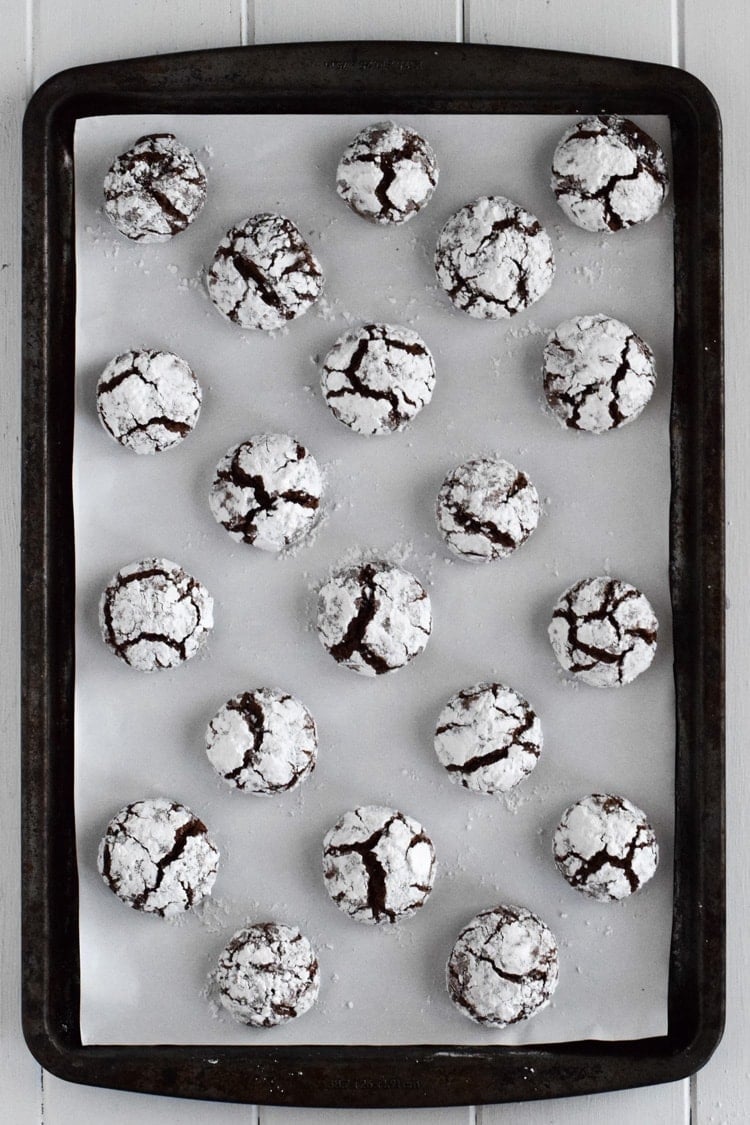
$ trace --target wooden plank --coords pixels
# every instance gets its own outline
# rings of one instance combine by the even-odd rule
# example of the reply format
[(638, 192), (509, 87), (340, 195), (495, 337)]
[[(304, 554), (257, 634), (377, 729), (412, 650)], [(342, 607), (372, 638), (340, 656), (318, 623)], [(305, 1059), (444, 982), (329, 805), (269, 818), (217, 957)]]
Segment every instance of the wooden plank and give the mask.
[(686, 1125), (690, 1122), (689, 1082), (679, 1082), (648, 1089), (617, 1092), (581, 1098), (558, 1099), (516, 1105), (480, 1107), (477, 1112), (477, 1125), (569, 1125), (600, 1125), (604, 1120), (609, 1125)]
[(747, 753), (747, 733), (750, 728), (750, 664), (748, 656), (747, 623), (750, 618), (750, 588), (746, 580), (750, 563), (750, 537), (747, 514), (750, 509), (750, 464), (747, 435), (750, 424), (750, 399), (747, 390), (744, 332), (750, 300), (750, 273), (747, 254), (750, 232), (745, 188), (750, 174), (750, 152), (747, 141), (747, 109), (750, 93), (747, 53), (750, 48), (750, 12), (744, 0), (726, 0), (712, 13), (700, 0), (683, 0), (683, 22), (678, 39), (684, 53), (680, 62), (709, 86), (720, 105), (724, 130), (724, 169), (725, 245), (724, 278), (726, 341), (727, 662), (727, 902), (728, 1017), (724, 1038), (713, 1059), (694, 1079), (695, 1125), (745, 1125), (750, 1104), (750, 1073), (747, 1060), (747, 1043), (750, 1025), (750, 985), (745, 968), (750, 949), (750, 878), (747, 861), (745, 795), (750, 785), (750, 757)]
[(33, 77), (35, 87), (55, 72), (67, 67), (112, 59), (211, 47), (237, 45), (242, 41), (244, 0), (132, 0), (28, 0), (33, 6), (33, 30), (34, 52)]
[(177, 1122), (181, 1125), (258, 1125), (257, 1108), (250, 1106), (151, 1096), (112, 1090), (80, 1086), (61, 1081), (45, 1073), (44, 1078), (44, 1114), (41, 1125), (92, 1125), (105, 1122), (109, 1125), (173, 1125)]
[(599, 0), (598, 4), (587, 0), (467, 0), (467, 41), (566, 50), (669, 63), (671, 56), (671, 0)]
[(462, 0), (377, 0), (317, 0), (313, 3), (301, 3), (297, 0), (255, 0), (255, 43), (364, 39), (385, 39), (451, 41), (461, 38), (462, 16)]
[(282, 1107), (259, 1107), (259, 1125), (353, 1125), (437, 1125), (474, 1125), (475, 1111), (470, 1107), (450, 1107), (442, 1109), (369, 1110), (331, 1109), (290, 1109)]

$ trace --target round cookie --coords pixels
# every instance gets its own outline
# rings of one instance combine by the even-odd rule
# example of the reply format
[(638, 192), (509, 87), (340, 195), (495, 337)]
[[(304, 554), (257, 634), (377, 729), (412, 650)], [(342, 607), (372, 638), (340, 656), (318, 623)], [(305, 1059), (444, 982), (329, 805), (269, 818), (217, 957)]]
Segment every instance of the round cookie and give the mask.
[(408, 221), (428, 203), (437, 184), (439, 173), (434, 152), (429, 144), (415, 131), (389, 120), (365, 127), (344, 151), (337, 170), (337, 192), (355, 213), (378, 224), (396, 224)]
[(630, 120), (616, 115), (599, 114), (582, 120), (566, 130), (556, 148), (553, 156), (551, 186), (561, 208), (570, 220), (587, 231), (616, 231), (650, 220), (660, 209), (668, 190), (668, 173), (663, 152), (653, 139)]
[(656, 871), (659, 853), (654, 832), (643, 812), (624, 797), (593, 793), (572, 805), (564, 813), (554, 835), (553, 850), (556, 866), (570, 885), (584, 894), (600, 901), (614, 901), (628, 897), (650, 880)]
[(558, 951), (555, 937), (541, 919), (525, 908), (508, 905), (499, 905), (476, 916), (460, 933), (455, 943), (447, 965), (447, 986), (450, 997), (464, 1015), (480, 1024), (501, 1028), (529, 1018), (547, 1006), (558, 984)]
[(524, 543), (537, 526), (540, 508), (536, 488), (526, 475), (508, 462), (495, 455), (470, 460), (460, 465), (446, 476), (437, 498), (436, 515), (438, 528), (450, 549), (461, 558), (473, 562), (484, 562), (506, 557)]
[(318, 742), (316, 726), (313, 717), (301, 701), (292, 695), (268, 688), (261, 688), (239, 694), (223, 705), (209, 724), (206, 735), (207, 756), (217, 773), (231, 786), (246, 792), (267, 795), (288, 791), (296, 787), (307, 778), (315, 767)]
[(392, 808), (377, 806), (361, 806), (344, 814), (325, 836), (323, 847), (323, 867), (326, 889), (336, 905), (354, 921), (370, 924), (393, 924), (410, 915), (423, 906), (433, 887), (436, 864), (434, 846), (421, 825), (415, 820)]
[(650, 347), (623, 322), (601, 314), (573, 318), (558, 325), (550, 335), (545, 346), (543, 364), (544, 390), (548, 405), (562, 426), (594, 433), (601, 433), (626, 425), (640, 414), (652, 396), (656, 378), (655, 361)]
[(543, 741), (540, 721), (527, 700), (515, 690), (500, 683), (480, 683), (453, 695), (441, 712), (435, 729), (434, 748), (438, 759), (448, 772), (452, 780), (475, 792), (486, 794), (506, 793), (533, 770), (541, 752)]
[(168, 918), (181, 914), (210, 894), (217, 872), (219, 853), (207, 834), (206, 826), (185, 806), (165, 798), (154, 798), (136, 802), (125, 807), (111, 820), (99, 845), (98, 868), (105, 883), (124, 903), (136, 909)]
[(562, 593), (555, 606), (548, 631), (551, 644), (560, 665), (577, 679), (596, 687), (611, 687), (629, 683), (649, 667), (656, 651), (658, 621), (647, 598), (630, 584), (608, 576), (582, 579)]
[(321, 294), (324, 283), (321, 267), (296, 225), (284, 216), (271, 213), (260, 213), (231, 228), (219, 245), (207, 274), (207, 287), (211, 299), (222, 315), (242, 328), (272, 331), (305, 313)]
[(404, 327), (382, 324), (367, 324), (360, 329), (347, 332), (338, 339), (324, 360), (321, 379), (323, 395), (334, 416), (358, 434), (379, 435), (403, 430), (431, 399), (435, 381), (435, 367), (432, 355), (417, 333)]
[(217, 466), (209, 497), (209, 503), (214, 517), (236, 541), (250, 544), (264, 551), (279, 552), (301, 541), (310, 534), (318, 519), (323, 486), (320, 470), (315, 459), (303, 445), (287, 434), (260, 434), (229, 449)]
[(207, 193), (205, 171), (192, 152), (178, 141), (172, 134), (155, 134), (141, 137), (132, 148), (115, 159), (104, 180), (105, 213), (119, 231), (133, 241), (146, 243), (167, 241), (192, 223), (204, 205)]
[(551, 240), (537, 218), (512, 201), (502, 196), (482, 197), (462, 207), (448, 220), (439, 236), (435, 256), (435, 267), (438, 280), (454, 305), (474, 318), (487, 319), (508, 318), (527, 308), (542, 297), (550, 287), (554, 276), (554, 258)]
[(213, 599), (204, 586), (175, 563), (165, 559), (149, 558), (126, 566), (116, 573), (104, 590), (99, 604), (99, 622), (104, 642), (116, 656), (135, 669), (146, 672), (177, 666), (194, 656), (205, 641), (213, 625)]
[(393, 564), (375, 561), (346, 568), (334, 574), (320, 589), (318, 605), (317, 626), (321, 643), (338, 663), (362, 675), (373, 676), (388, 673), (404, 666), (425, 649), (432, 627), (431, 603), (426, 590), (413, 574)]
[(222, 952), (214, 977), (221, 1004), (238, 1022), (256, 1027), (273, 1027), (302, 1015), (312, 1007), (318, 997), (320, 978), (317, 957), (310, 943), (297, 927), (274, 922), (255, 924), (237, 931)]
[(154, 350), (131, 350), (114, 358), (107, 364), (98, 381), (96, 393), (97, 410), (103, 427), (117, 442), (139, 454), (157, 453), (179, 444), (193, 429), (198, 419), (202, 398), (201, 388), (195, 375), (185, 360), (172, 353)]

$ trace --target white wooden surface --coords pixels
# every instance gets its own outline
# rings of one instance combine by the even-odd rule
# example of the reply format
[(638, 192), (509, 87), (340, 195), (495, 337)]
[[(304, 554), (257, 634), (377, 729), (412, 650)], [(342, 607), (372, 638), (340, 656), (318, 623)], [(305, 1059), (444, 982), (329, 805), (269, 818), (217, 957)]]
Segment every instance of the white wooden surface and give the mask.
[[(4, 833), (0, 877), (0, 1119), (15, 1125), (112, 1125), (185, 1123), (267, 1125), (319, 1125), (355, 1119), (363, 1124), (428, 1125), (593, 1125), (605, 1120), (615, 1125), (743, 1125), (750, 1119), (750, 1064), (747, 1060), (749, 986), (744, 971), (750, 915), (750, 880), (743, 829), (743, 796), (750, 788), (750, 759), (743, 736), (750, 726), (750, 648), (746, 640), (750, 615), (750, 530), (745, 516), (750, 498), (750, 392), (742, 351), (750, 298), (750, 229), (746, 201), (750, 156), (746, 123), (750, 92), (750, 7), (742, 0), (496, 0), (250, 0), (4, 0), (0, 43), (0, 534), (2, 547), (0, 705), (0, 824)], [(190, 1103), (72, 1086), (41, 1073), (22, 1043), (19, 1014), (18, 683), (17, 639), (20, 310), (19, 131), (25, 98), (44, 78), (65, 66), (139, 54), (255, 42), (356, 38), (455, 40), (562, 48), (682, 64), (705, 80), (718, 98), (725, 124), (727, 365), (728, 644), (729, 1013), (726, 1036), (714, 1059), (690, 1082), (581, 1099), (473, 1109), (368, 1112), (295, 1110)]]

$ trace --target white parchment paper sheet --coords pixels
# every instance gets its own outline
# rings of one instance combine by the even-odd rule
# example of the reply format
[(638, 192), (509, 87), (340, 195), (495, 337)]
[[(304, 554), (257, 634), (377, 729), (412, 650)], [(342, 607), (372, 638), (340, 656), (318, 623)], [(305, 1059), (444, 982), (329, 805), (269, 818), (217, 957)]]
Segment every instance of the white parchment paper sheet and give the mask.
[[(553, 145), (571, 119), (559, 117), (398, 117), (427, 135), (438, 154), (441, 183), (427, 211), (397, 230), (372, 227), (348, 211), (333, 189), (338, 156), (358, 129), (383, 113), (371, 117), (113, 117), (81, 121), (76, 130), (77, 394), (74, 464), (77, 569), (76, 816), (80, 884), (81, 1030), (84, 1043), (510, 1043), (649, 1036), (665, 1033), (672, 866), (674, 725), (668, 572), (669, 408), (672, 355), (672, 236), (670, 207), (645, 227), (603, 237), (579, 231), (562, 216), (547, 185)], [(478, 322), (454, 310), (436, 285), (431, 262), (437, 231), (457, 206), (488, 192), (509, 195), (538, 216), (554, 238), (558, 276), (544, 300), (510, 321)], [(395, 554), (429, 584), (435, 628), (426, 652), (405, 670), (371, 682), (334, 665), (310, 627), (314, 590), (336, 563), (364, 551)], [(97, 843), (110, 817), (126, 803), (159, 793), (184, 802), (205, 820), (223, 855), (212, 903), (176, 925), (127, 909), (105, 887), (96, 870)], [(653, 345), (659, 372), (655, 397), (640, 419), (622, 431), (594, 437), (565, 431), (542, 410), (540, 357), (545, 331), (571, 315), (601, 311), (621, 318)], [(215, 463), (230, 445), (263, 430), (298, 435), (327, 469), (328, 513), (311, 546), (281, 560), (233, 542), (211, 517), (206, 498)], [(393, 930), (355, 925), (333, 906), (322, 885), (321, 837), (344, 810), (364, 802), (393, 804), (420, 820), (435, 841), (440, 871), (425, 909)], [(453, 1007), (444, 988), (444, 965), (458, 931), (476, 912), (500, 902), (522, 903), (544, 917), (561, 943), (560, 983), (552, 1005), (531, 1021), (502, 1032), (476, 1027)], [(275, 338), (242, 331), (219, 317), (205, 295), (201, 274), (227, 227), (259, 210), (278, 210), (297, 221), (323, 264), (327, 291), (316, 308)], [(321, 400), (316, 362), (345, 328), (370, 320), (408, 324), (421, 334), (437, 358), (435, 398), (407, 433), (368, 440), (337, 424)], [(215, 597), (216, 626), (207, 650), (183, 668), (147, 676), (127, 668), (103, 647), (96, 620), (99, 592), (119, 566), (152, 554), (176, 560), (203, 581)], [(573, 685), (560, 674), (545, 630), (556, 596), (574, 580), (598, 573), (612, 573), (644, 589), (662, 622), (658, 652), (652, 668), (629, 687), (609, 691)], [(214, 775), (203, 750), (204, 727), (221, 703), (237, 692), (268, 683), (299, 694), (319, 721), (319, 767), (301, 790), (268, 800), (233, 792)], [(506, 801), (480, 796), (453, 784), (432, 753), (432, 734), (438, 710), (455, 690), (495, 677), (525, 693), (542, 718), (546, 746), (536, 771)], [(243, 1028), (215, 1011), (205, 996), (206, 979), (227, 939), (246, 919), (297, 922), (318, 949), (322, 975), (320, 1002), (305, 1018), (266, 1032)], [(661, 842), (661, 866), (650, 886), (616, 906), (590, 902), (563, 882), (550, 858), (551, 833), (566, 805), (593, 790), (622, 793), (648, 812)], [(495, 450), (531, 475), (544, 501), (544, 515), (532, 539), (510, 558), (485, 567), (451, 561), (435, 530), (432, 503), (445, 473), (465, 458)], [(95, 380), (112, 355), (138, 346), (173, 349), (192, 364), (206, 392), (197, 431), (176, 449), (149, 459), (122, 449), (102, 430), (95, 413)], [(167, 244), (141, 246), (120, 237), (102, 214), (101, 183), (111, 160), (144, 133), (173, 131), (207, 164), (210, 199), (195, 225)], [(668, 149), (667, 118), (637, 118)]]

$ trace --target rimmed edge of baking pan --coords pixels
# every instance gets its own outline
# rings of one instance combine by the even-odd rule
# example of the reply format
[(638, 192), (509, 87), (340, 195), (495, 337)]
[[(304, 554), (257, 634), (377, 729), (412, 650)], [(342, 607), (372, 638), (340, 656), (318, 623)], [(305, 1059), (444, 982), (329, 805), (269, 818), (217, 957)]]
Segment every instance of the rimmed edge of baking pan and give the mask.
[[(195, 1098), (303, 1106), (408, 1107), (504, 1102), (583, 1094), (676, 1080), (699, 1070), (718, 1044), (723, 1030), (725, 965), (724, 812), (724, 567), (721, 134), (719, 111), (708, 89), (685, 71), (654, 64), (541, 50), (439, 43), (376, 42), (285, 45), (203, 51), (107, 63), (67, 70), (47, 81), (32, 98), (24, 121), (24, 314), (22, 591), (23, 789), (23, 1027), (28, 1046), (45, 1069), (67, 1080), (121, 1089)], [(385, 102), (391, 111), (457, 113), (660, 113), (669, 115), (672, 134), (675, 213), (675, 364), (671, 418), (670, 586), (672, 595), (677, 729), (674, 911), (670, 960), (668, 1034), (657, 1038), (505, 1047), (441, 1046), (82, 1046), (79, 1029), (78, 893), (73, 795), (73, 740), (75, 559), (71, 476), (75, 355), (74, 126), (81, 117), (122, 113), (381, 112)]]

